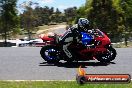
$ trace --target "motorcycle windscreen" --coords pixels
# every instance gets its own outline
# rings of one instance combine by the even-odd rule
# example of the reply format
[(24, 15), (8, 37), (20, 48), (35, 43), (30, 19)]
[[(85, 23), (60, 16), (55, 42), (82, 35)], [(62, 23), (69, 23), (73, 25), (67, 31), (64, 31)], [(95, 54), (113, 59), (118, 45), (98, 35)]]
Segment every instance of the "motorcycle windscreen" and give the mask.
[(92, 36), (87, 33), (83, 32), (81, 32), (82, 36), (82, 44), (87, 45), (91, 44), (92, 38)]

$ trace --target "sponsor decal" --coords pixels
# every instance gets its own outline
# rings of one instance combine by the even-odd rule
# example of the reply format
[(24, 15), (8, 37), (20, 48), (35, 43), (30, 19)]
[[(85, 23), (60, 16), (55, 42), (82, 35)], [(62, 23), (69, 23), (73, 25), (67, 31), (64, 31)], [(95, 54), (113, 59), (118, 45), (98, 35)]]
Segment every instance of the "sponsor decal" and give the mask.
[(76, 77), (76, 80), (78, 84), (91, 83), (130, 83), (131, 79), (131, 76), (128, 74), (86, 74), (85, 70), (82, 68), (81, 69), (81, 65), (78, 70), (78, 73)]

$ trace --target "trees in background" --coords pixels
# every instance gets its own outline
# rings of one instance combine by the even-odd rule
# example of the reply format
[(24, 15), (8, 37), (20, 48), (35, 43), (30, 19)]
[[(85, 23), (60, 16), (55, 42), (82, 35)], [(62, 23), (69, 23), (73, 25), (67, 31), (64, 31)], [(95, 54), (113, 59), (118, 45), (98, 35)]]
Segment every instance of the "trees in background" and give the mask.
[(23, 29), (27, 32), (28, 36), (29, 41), (31, 39), (32, 31), (33, 31), (36, 24), (37, 19), (36, 16), (33, 15), (33, 12), (31, 7), (26, 7), (26, 11), (24, 11), (24, 13), (20, 15), (21, 19), (20, 17), (21, 21), (21, 28), (25, 28)]
[[(92, 0), (89, 5), (90, 5), (87, 9), (86, 7), (87, 12), (85, 13), (87, 13), (87, 17), (90, 21), (94, 28), (99, 28), (103, 31), (109, 33), (109, 35), (113, 41), (117, 41), (115, 40), (117, 39), (121, 39), (120, 36), (122, 32), (124, 29), (123, 30), (123, 23), (122, 18), (123, 20), (121, 12), (117, 9), (116, 8), (113, 4), (112, 0)], [(88, 0), (87, 2), (88, 4), (90, 0)], [(122, 27), (122, 28), (120, 28), (118, 27)], [(115, 38), (116, 36), (116, 39)]]
[[(18, 28), (19, 26), (23, 29), (28, 32), (29, 39), (31, 39), (32, 30), (33, 32), (36, 28), (37, 27), (43, 25), (47, 25), (57, 23), (66, 22), (70, 25), (77, 22), (80, 17), (84, 17), (89, 19), (93, 28), (99, 28), (103, 31), (109, 33), (109, 35), (112, 39), (113, 42), (118, 41), (124, 37), (127, 45), (127, 40), (130, 35), (132, 35), (132, 34), (130, 34), (132, 31), (132, 0), (86, 0), (86, 1), (85, 5), (84, 5), (79, 8), (74, 7), (70, 7), (64, 10), (64, 12), (61, 12), (58, 8), (54, 9), (54, 7), (50, 7), (46, 6), (42, 7), (39, 7), (37, 3), (30, 2), (24, 6), (24, 12), (19, 15), (18, 13), (17, 15), (16, 4), (17, 0), (0, 0), (0, 34), (4, 36), (5, 42), (6, 45), (7, 34), (15, 33), (19, 31)], [(36, 4), (36, 7), (32, 8), (33, 3), (34, 4)], [(20, 18), (20, 22), (19, 24), (19, 20)]]
[(123, 16), (123, 20), (125, 28), (123, 35), (124, 35), (125, 40), (125, 44), (127, 47), (127, 41), (129, 37), (132, 37), (132, 0), (118, 0), (118, 1), (123, 13), (122, 16)]
[[(131, 27), (132, 21), (131, 19), (132, 15), (131, 17), (132, 9), (132, 1), (130, 0), (86, 0), (85, 6), (81, 6), (78, 10), (77, 13), (78, 11), (78, 16), (81, 17), (85, 17), (89, 19), (91, 23), (91, 25), (95, 28), (99, 28), (105, 32), (109, 33), (109, 35), (111, 38), (113, 42), (120, 41), (122, 38), (122, 34), (124, 34), (124, 32), (129, 33), (125, 31), (128, 31), (128, 29), (130, 33)], [(124, 38), (127, 39), (126, 37)], [(124, 35), (126, 36), (126, 34)]]
[(7, 46), (7, 35), (9, 35), (9, 34), (17, 31), (19, 26), (19, 17), (17, 15), (16, 4), (17, 0), (0, 0), (0, 32), (2, 36), (3, 34), (5, 42), (5, 46)]
[[(31, 22), (34, 22), (32, 24), (36, 26), (45, 25), (49, 25), (51, 23), (52, 24), (53, 23), (57, 23), (66, 22), (66, 19), (65, 14), (61, 12), (57, 7), (55, 11), (53, 6), (52, 8), (51, 6), (51, 8), (47, 6), (41, 7), (37, 6), (36, 8), (32, 9), (31, 6), (28, 6), (28, 8), (26, 8), (22, 14), (20, 14), (21, 21), (21, 25), (24, 25), (24, 21), (26, 23), (23, 19), (26, 17), (27, 17), (31, 18), (31, 15), (32, 15), (32, 19), (33, 19), (35, 20)], [(29, 13), (30, 13), (30, 14), (26, 14)], [(23, 29), (23, 26), (22, 27)]]
[(28, 35), (28, 39), (30, 40), (32, 35), (32, 33), (35, 29), (36, 25), (37, 26), (39, 18), (37, 14), (34, 14), (34, 11), (31, 6), (37, 3), (34, 3), (30, 1), (31, 2), (25, 3), (25, 6), (23, 7), (24, 11), (23, 14), (20, 14), (20, 18), (21, 28), (25, 29), (23, 30), (26, 31)]
[(75, 21), (72, 21), (76, 18), (77, 14), (77, 8), (75, 7), (72, 7), (65, 9), (64, 12), (66, 18), (67, 24), (71, 24)]
[[(21, 15), (20, 13), (21, 28), (22, 28), (28, 32), (29, 41), (31, 38), (32, 30), (33, 32), (36, 28), (36, 27), (44, 25), (54, 24), (55, 22), (55, 24), (58, 23), (64, 22), (66, 21), (64, 13), (63, 13), (57, 8), (55, 12), (54, 7), (49, 8), (48, 6), (41, 7), (37, 6), (36, 6), (33, 10), (32, 5), (33, 3), (31, 1), (28, 5), (25, 6), (25, 9), (23, 13)], [(32, 4), (30, 4), (31, 3), (32, 3)]]
[(65, 18), (64, 14), (57, 8), (56, 7), (56, 11), (55, 11), (51, 14), (49, 18), (50, 18), (50, 22), (53, 23), (59, 23), (67, 21), (65, 19)]

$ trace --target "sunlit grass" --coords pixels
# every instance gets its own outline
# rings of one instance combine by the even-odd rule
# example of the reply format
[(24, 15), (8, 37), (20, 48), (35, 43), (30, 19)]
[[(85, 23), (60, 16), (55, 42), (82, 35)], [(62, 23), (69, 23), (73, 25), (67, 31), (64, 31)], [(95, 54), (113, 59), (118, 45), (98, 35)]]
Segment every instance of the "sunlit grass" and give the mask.
[(132, 88), (132, 83), (126, 84), (88, 84), (80, 85), (75, 82), (77, 81), (68, 82), (70, 81), (48, 81), (50, 82), (46, 81), (33, 81), (35, 82), (29, 81), (15, 82), (16, 81), (11, 82), (7, 81), (0, 81), (0, 88)]
[(132, 49), (132, 42), (127, 42), (128, 45), (126, 46), (124, 42), (120, 42), (112, 45), (114, 46), (112, 47), (119, 48), (126, 48), (131, 47)]

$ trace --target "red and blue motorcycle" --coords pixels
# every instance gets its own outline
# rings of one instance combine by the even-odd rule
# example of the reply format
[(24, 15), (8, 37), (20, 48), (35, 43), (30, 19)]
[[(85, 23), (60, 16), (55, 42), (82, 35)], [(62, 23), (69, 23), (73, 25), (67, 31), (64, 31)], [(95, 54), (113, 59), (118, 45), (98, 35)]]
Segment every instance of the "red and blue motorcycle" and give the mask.
[(111, 42), (107, 35), (98, 29), (94, 29), (93, 31), (92, 29), (92, 33), (87, 33), (81, 32), (82, 36), (82, 43), (77, 43), (73, 42), (69, 47), (70, 52), (72, 53), (73, 57), (72, 59), (67, 59), (62, 48), (63, 43), (62, 45), (60, 41), (61, 39), (61, 35), (58, 35), (54, 33), (50, 33), (46, 35), (45, 35), (41, 38), (45, 43), (45, 44), (41, 49), (40, 53), (42, 58), (46, 61), (48, 62), (46, 63), (57, 63), (61, 60), (68, 61), (66, 62), (79, 61), (85, 61), (98, 59), (97, 60), (104, 63), (108, 63), (115, 59), (116, 55), (117, 55), (116, 50), (112, 47)]

